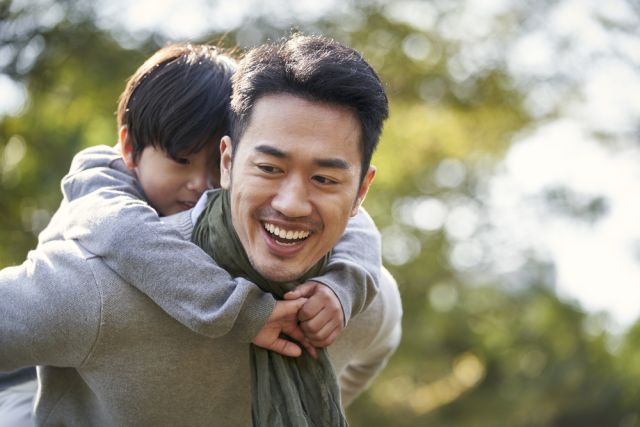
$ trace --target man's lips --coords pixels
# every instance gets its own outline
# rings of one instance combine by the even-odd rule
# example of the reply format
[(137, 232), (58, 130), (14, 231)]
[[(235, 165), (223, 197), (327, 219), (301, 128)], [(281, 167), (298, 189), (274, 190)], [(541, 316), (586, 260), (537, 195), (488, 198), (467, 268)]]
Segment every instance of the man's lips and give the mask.
[(262, 231), (268, 248), (274, 255), (281, 256), (293, 256), (304, 248), (308, 239), (314, 232), (299, 226), (278, 224), (266, 221), (262, 223)]
[(185, 206), (189, 209), (193, 208), (197, 202), (198, 201), (180, 201), (179, 203)]
[(302, 240), (306, 239), (311, 233), (310, 231), (293, 227), (286, 227), (281, 225), (277, 225), (269, 222), (264, 222), (263, 226), (266, 231), (273, 236), (275, 240), (281, 243), (289, 244), (293, 244)]

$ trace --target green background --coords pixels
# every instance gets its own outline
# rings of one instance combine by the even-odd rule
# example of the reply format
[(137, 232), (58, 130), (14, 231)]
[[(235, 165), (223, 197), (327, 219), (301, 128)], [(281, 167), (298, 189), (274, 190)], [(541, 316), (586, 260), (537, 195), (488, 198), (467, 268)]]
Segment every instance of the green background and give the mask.
[[(606, 314), (585, 314), (576, 303), (556, 296), (554, 264), (526, 251), (523, 266), (510, 276), (492, 274), (482, 264), (468, 270), (452, 263), (451, 253), (460, 242), (442, 227), (429, 229), (406, 219), (407, 207), (434, 200), (446, 207), (471, 206), (482, 217), (485, 213), (486, 183), (518, 133), (561, 114), (561, 106), (537, 116), (524, 105), (529, 89), (539, 82), (514, 80), (502, 51), (519, 36), (544, 24), (545, 15), (559, 2), (538, 0), (517, 3), (488, 23), (488, 30), (471, 40), (451, 35), (447, 25), (467, 2), (427, 2), (433, 18), (424, 25), (399, 18), (393, 2), (351, 1), (319, 16), (279, 19), (266, 5), (229, 30), (212, 30), (192, 40), (244, 47), (284, 36), (293, 30), (329, 35), (361, 51), (377, 70), (387, 87), (392, 110), (374, 160), (379, 172), (365, 204), (383, 233), (385, 263), (398, 281), (404, 304), (403, 341), (381, 378), (347, 411), (352, 426), (640, 426), (640, 323), (622, 331), (608, 330)], [(59, 183), (74, 153), (85, 146), (116, 142), (115, 108), (127, 78), (147, 56), (169, 41), (183, 41), (158, 31), (129, 33), (120, 26), (99, 20), (101, 3), (77, 1), (1, 1), (0, 6), (0, 73), (23, 85), (28, 100), (21, 110), (0, 118), (0, 268), (22, 262), (60, 201)], [(599, 197), (577, 199), (569, 188), (556, 188), (546, 196), (547, 207), (580, 222), (594, 225), (606, 212), (606, 201)], [(546, 77), (568, 99), (579, 94), (579, 82), (558, 73)], [(433, 172), (448, 165), (465, 172), (455, 185), (442, 185)], [(459, 66), (490, 41), (492, 58), (460, 72)], [(637, 37), (637, 27), (601, 20), (603, 31)], [(574, 48), (568, 40), (558, 40), (558, 56)], [(611, 135), (592, 135), (606, 145)], [(629, 0), (635, 13), (638, 5)]]

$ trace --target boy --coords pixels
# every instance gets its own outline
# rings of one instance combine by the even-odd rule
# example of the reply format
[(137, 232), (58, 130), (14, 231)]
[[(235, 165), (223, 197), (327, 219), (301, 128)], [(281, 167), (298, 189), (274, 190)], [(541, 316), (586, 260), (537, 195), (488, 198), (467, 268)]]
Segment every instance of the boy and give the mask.
[[(39, 243), (57, 239), (76, 239), (91, 252), (101, 256), (107, 265), (149, 297), (175, 319), (197, 333), (213, 337), (229, 335), (242, 342), (254, 343), (277, 351), (282, 341), (274, 342), (265, 337), (265, 325), (285, 312), (285, 307), (301, 307), (299, 314), (300, 326), (307, 336), (303, 343), (311, 352), (311, 346), (327, 346), (335, 339), (351, 316), (363, 310), (375, 296), (380, 265), (379, 236), (371, 220), (362, 212), (352, 222), (341, 242), (336, 246), (327, 270), (319, 277), (301, 286), (286, 298), (292, 301), (279, 301), (244, 279), (231, 277), (195, 245), (182, 239), (179, 232), (162, 224), (158, 216), (173, 214), (193, 207), (203, 191), (218, 184), (219, 153), (216, 142), (227, 132), (234, 60), (211, 47), (188, 45), (174, 45), (160, 50), (145, 62), (130, 79), (120, 99), (118, 111), (119, 143), (117, 148), (93, 147), (83, 151), (75, 157), (69, 173), (62, 181), (63, 201), (48, 227), (39, 235)], [(293, 356), (299, 354), (299, 348), (294, 345), (281, 348), (281, 352)], [(293, 300), (304, 296), (303, 305)]]

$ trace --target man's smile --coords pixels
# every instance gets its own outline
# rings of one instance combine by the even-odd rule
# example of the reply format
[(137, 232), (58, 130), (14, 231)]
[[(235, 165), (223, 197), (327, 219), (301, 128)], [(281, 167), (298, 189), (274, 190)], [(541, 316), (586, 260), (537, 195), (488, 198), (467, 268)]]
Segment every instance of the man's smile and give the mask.
[(311, 232), (307, 230), (288, 229), (283, 226), (278, 226), (272, 223), (264, 222), (263, 224), (264, 228), (268, 233), (272, 235), (275, 240), (279, 243), (285, 245), (293, 245), (309, 237)]
[(315, 230), (312, 230), (310, 226), (304, 226), (300, 224), (285, 224), (280, 221), (276, 222), (272, 220), (263, 220), (261, 223), (262, 234), (266, 245), (270, 253), (278, 257), (290, 257), (302, 252), (309, 242), (309, 239), (315, 234)]

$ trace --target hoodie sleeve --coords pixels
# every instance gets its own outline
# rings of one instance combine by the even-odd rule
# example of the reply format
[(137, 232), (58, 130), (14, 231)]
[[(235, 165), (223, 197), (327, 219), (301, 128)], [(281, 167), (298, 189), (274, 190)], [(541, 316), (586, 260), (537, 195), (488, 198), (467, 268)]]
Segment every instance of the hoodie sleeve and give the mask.
[(362, 207), (356, 216), (350, 219), (344, 234), (333, 250), (327, 267), (321, 276), (311, 279), (327, 286), (335, 293), (341, 303), (346, 324), (354, 316), (366, 309), (378, 292), (380, 280), (381, 260), (381, 240), (380, 235), (371, 218)]
[(275, 305), (275, 298), (243, 278), (233, 278), (196, 245), (184, 238), (179, 231), (161, 220), (155, 210), (144, 201), (136, 179), (126, 168), (114, 149), (109, 147), (93, 147), (78, 154), (74, 159), (70, 172), (62, 181), (64, 201), (40, 239), (41, 243), (57, 238), (76, 241), (90, 252), (101, 257), (106, 264), (126, 281), (144, 293), (166, 312), (187, 327), (200, 334), (213, 337), (229, 334), (240, 341), (249, 343), (266, 322)]

